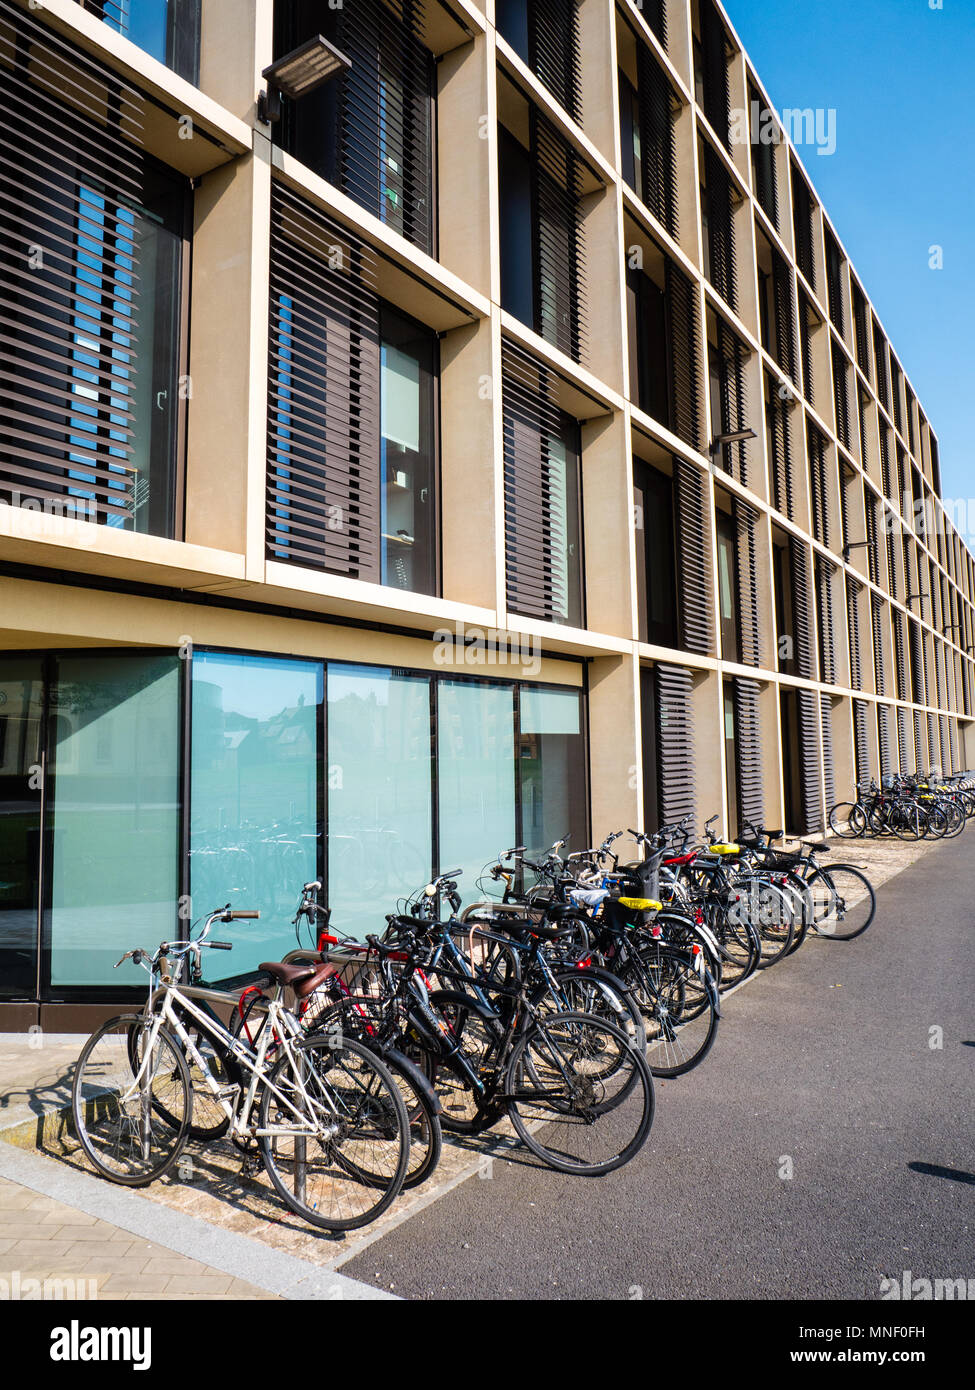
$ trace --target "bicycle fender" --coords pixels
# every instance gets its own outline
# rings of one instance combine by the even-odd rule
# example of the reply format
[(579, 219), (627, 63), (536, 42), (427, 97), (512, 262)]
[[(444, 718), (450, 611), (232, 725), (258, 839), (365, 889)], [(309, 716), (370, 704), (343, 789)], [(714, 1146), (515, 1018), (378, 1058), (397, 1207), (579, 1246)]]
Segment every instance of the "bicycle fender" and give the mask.
[(382, 1056), (407, 1075), (411, 1085), (426, 1100), (434, 1114), (440, 1114), (443, 1108), (441, 1101), (429, 1079), (414, 1061), (394, 1047), (388, 1047), (383, 1050)]

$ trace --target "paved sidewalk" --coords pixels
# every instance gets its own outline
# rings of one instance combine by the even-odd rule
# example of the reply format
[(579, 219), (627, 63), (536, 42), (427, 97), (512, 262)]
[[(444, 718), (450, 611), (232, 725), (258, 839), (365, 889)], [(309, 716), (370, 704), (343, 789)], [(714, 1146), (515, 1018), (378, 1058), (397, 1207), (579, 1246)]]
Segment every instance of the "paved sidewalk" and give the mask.
[(6, 1281), (7, 1297), (22, 1297), (37, 1289), (27, 1281), (51, 1281), (50, 1290), (60, 1290), (62, 1297), (105, 1300), (152, 1299), (267, 1299), (277, 1297), (250, 1283), (137, 1236), (127, 1230), (9, 1180), (0, 1177), (0, 1281)]

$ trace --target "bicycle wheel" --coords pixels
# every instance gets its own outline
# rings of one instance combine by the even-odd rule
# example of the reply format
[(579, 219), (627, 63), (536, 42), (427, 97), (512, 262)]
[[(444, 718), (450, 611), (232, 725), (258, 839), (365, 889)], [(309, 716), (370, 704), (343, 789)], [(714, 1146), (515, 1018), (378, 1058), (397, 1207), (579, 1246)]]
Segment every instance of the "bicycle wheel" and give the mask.
[(787, 896), (778, 886), (759, 875), (740, 880), (735, 886), (729, 911), (733, 917), (748, 914), (746, 918), (756, 929), (760, 944), (760, 956), (756, 968), (765, 970), (791, 950), (795, 935), (793, 905)]
[(630, 1044), (625, 1032), (604, 1020), (570, 1012), (541, 1017), (531, 1031), (516, 1042), (507, 1071), (505, 1086), (509, 1118), (521, 1141), (550, 1167), (562, 1173), (595, 1176), (608, 1173), (628, 1162), (644, 1144), (652, 1124), (654, 1109), (654, 1085), (647, 1061)]
[(830, 828), (835, 835), (844, 838), (859, 838), (864, 832), (867, 825), (867, 818), (861, 807), (854, 803), (838, 803), (829, 810), (828, 820)]
[(131, 1043), (133, 1031), (145, 1032), (153, 1026), (140, 1015), (121, 1015), (106, 1022), (88, 1039), (79, 1058), (72, 1085), (72, 1116), (81, 1147), (96, 1170), (111, 1181), (130, 1186), (144, 1186), (165, 1174), (175, 1164), (186, 1143), (192, 1115), (192, 1085), (181, 1045), (165, 1028), (159, 1028), (150, 1055), (146, 1057), (147, 1038)]
[(554, 994), (544, 982), (530, 997), (536, 1011), (581, 1013), (603, 1018), (623, 1029), (635, 1047), (645, 1048), (647, 1040), (646, 1026), (640, 1006), (623, 982), (609, 972), (586, 969), (562, 967), (552, 971), (557, 985)]
[[(194, 1096), (192, 1121), (187, 1128), (188, 1138), (198, 1142), (212, 1142), (224, 1136), (229, 1128), (230, 1120), (214, 1097), (208, 1086), (201, 1068), (180, 1039), (180, 1044), (189, 1073)], [(231, 1076), (224, 1054), (193, 1020), (187, 1017), (180, 1011), (181, 1020), (215, 1080), (223, 1087), (230, 1086), (233, 1081), (239, 1081), (239, 1075)], [(137, 1070), (141, 1055), (141, 1044), (146, 1035), (144, 1028), (134, 1026), (129, 1032), (129, 1046), (133, 1068)], [(172, 1125), (179, 1126), (179, 1117), (168, 1113), (163, 1099), (154, 1099), (153, 1104), (158, 1113)]]
[(627, 975), (647, 1020), (646, 1058), (654, 1077), (671, 1078), (684, 1074), (701, 1063), (714, 1044), (719, 1021), (717, 989), (713, 981), (697, 973), (690, 954), (654, 943), (641, 947)]
[(821, 868), (808, 879), (807, 884), (813, 899), (813, 927), (819, 935), (844, 940), (854, 939), (868, 929), (874, 918), (876, 905), (874, 889), (865, 875), (852, 866), (832, 864)]
[[(258, 1111), (259, 1146), (264, 1166), (274, 1187), (288, 1206), (310, 1224), (332, 1231), (352, 1230), (372, 1222), (387, 1209), (401, 1190), (408, 1166), (410, 1126), (400, 1089), (379, 1057), (357, 1042), (345, 1038), (337, 1048), (323, 1037), (310, 1037), (291, 1044), (295, 1062), (283, 1051), (264, 1086)], [(294, 1132), (303, 1120), (315, 1125), (316, 1134), (304, 1135)]]

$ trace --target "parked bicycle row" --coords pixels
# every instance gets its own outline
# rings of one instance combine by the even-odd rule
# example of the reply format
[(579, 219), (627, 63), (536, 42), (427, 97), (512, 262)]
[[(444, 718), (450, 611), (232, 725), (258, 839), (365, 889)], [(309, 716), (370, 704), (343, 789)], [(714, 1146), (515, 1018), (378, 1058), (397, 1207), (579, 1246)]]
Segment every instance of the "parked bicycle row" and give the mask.
[(829, 811), (829, 824), (835, 834), (847, 838), (894, 836), (902, 840), (951, 838), (961, 834), (967, 822), (975, 813), (975, 782), (967, 772), (945, 779), (934, 771), (925, 776), (895, 775), (884, 777), (879, 785), (872, 779), (858, 784), (855, 801), (838, 803)]
[(654, 1117), (654, 1077), (677, 1078), (703, 1063), (718, 1037), (723, 992), (799, 948), (809, 933), (849, 940), (867, 930), (876, 912), (873, 888), (855, 866), (819, 863), (827, 845), (805, 842), (789, 854), (776, 845), (782, 833), (753, 825), (736, 844), (718, 841), (711, 818), (702, 842), (693, 845), (690, 818), (655, 833), (615, 832), (597, 848), (566, 854), (564, 840), (534, 859), (523, 846), (504, 850), (484, 868), (478, 899), (463, 905), (458, 871), (442, 875), (402, 902), (382, 932), (358, 941), (337, 934), (318, 899), (320, 883), (304, 884), (294, 921), (298, 946), (282, 960), (262, 963), (257, 979), (241, 992), (211, 988), (203, 982), (204, 952), (233, 948), (209, 937), (213, 926), (260, 915), (227, 907), (212, 912), (191, 939), (125, 953), (150, 978), (145, 1008), (110, 1020), (90, 1037), (76, 1067), (72, 1099), (74, 1124), (84, 1152), (100, 1174), (123, 1184), (142, 1186), (170, 1172), (187, 1143), (231, 1142), (240, 1152), (243, 1172), (261, 1165), (284, 1203), (311, 1224), (334, 1233), (355, 1229), (381, 1216), (401, 1191), (426, 1181), (438, 1166), (444, 1130), (473, 1136), (507, 1119), (521, 1142), (556, 1171), (592, 1177), (629, 1162), (647, 1140)]

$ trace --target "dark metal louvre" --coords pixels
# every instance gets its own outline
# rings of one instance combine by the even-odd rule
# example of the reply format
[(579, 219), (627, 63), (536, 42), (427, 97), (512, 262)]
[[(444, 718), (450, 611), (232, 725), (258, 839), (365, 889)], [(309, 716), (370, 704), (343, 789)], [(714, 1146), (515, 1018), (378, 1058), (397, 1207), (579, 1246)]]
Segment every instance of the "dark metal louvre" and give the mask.
[(848, 451), (851, 446), (848, 368), (844, 354), (835, 340), (831, 340), (832, 372), (837, 437)]
[(666, 7), (667, 0), (644, 0), (639, 7), (643, 18), (666, 52), (668, 37)]
[(879, 586), (880, 560), (878, 549), (877, 520), (877, 501), (873, 493), (865, 488), (865, 525), (866, 529), (868, 574), (871, 581)]
[(798, 386), (795, 334), (795, 305), (793, 293), (793, 279), (791, 270), (783, 258), (773, 250), (772, 256), (773, 306), (776, 328), (777, 362), (790, 378), (794, 384)]
[(877, 595), (870, 594), (876, 693), (882, 696), (887, 695), (886, 667), (883, 638), (884, 624), (884, 605)]
[(805, 181), (793, 164), (792, 172), (793, 212), (796, 258), (797, 265), (815, 293), (817, 288), (816, 282), (814, 257), (813, 218), (813, 203), (811, 194)]
[(832, 703), (829, 695), (820, 695), (822, 722), (822, 760), (825, 806), (827, 813), (836, 803), (835, 774), (832, 728)]
[(838, 244), (828, 228), (825, 231), (825, 245), (828, 307), (830, 318), (842, 337), (844, 330), (844, 311), (842, 285), (842, 258)]
[(886, 426), (881, 420), (879, 432), (881, 463), (882, 483), (885, 496), (889, 499), (893, 499), (890, 460), (890, 453), (889, 434)]
[(741, 664), (756, 666), (761, 665), (762, 648), (757, 570), (756, 529), (759, 519), (758, 511), (736, 496), (733, 507), (737, 546), (737, 563)]
[(725, 29), (713, 0), (700, 0), (699, 8), (703, 65), (703, 92), (704, 112), (711, 126), (729, 152), (731, 148), (730, 135), (731, 101)]
[[(748, 404), (745, 365), (748, 359), (748, 349), (719, 316), (717, 320), (717, 373), (721, 396), (721, 419), (727, 432), (736, 432), (748, 428)], [(722, 467), (747, 487), (748, 475), (748, 442), (723, 445), (721, 449)]]
[(923, 714), (915, 709), (913, 717), (914, 729), (914, 759), (916, 772), (921, 773), (926, 772), (926, 737)]
[(937, 767), (940, 761), (938, 747), (937, 717), (929, 712), (927, 718), (929, 770)]
[(925, 676), (920, 625), (912, 618), (909, 622), (911, 668), (913, 684), (913, 693), (914, 703), (925, 703)]
[(583, 231), (579, 202), (581, 191), (581, 166), (577, 154), (542, 113), (534, 106), (529, 106), (534, 253), (535, 329), (543, 338), (578, 362), (582, 360), (586, 328), (586, 314), (583, 281)]
[(732, 180), (721, 158), (708, 142), (703, 141), (705, 177), (708, 198), (709, 262), (709, 278), (713, 286), (733, 311), (737, 313), (737, 267), (732, 197)]
[(891, 728), (890, 719), (890, 709), (884, 705), (877, 705), (877, 712), (879, 757), (881, 778), (889, 777), (895, 771)]
[(833, 577), (836, 567), (830, 562), (817, 555), (815, 564), (816, 574), (819, 641), (822, 671), (821, 678), (824, 683), (832, 684), (836, 682), (836, 669), (833, 606)]
[(551, 441), (563, 435), (563, 419), (556, 397), (556, 379), (551, 370), (510, 341), (502, 341), (502, 389), (504, 439), (507, 604), (513, 612), (547, 621), (565, 621), (570, 608), (568, 586), (573, 583), (568, 557), (556, 549), (567, 532), (564, 486), (558, 486), (558, 470), (565, 465), (552, 452)]
[(638, 42), (637, 51), (639, 114), (641, 149), (642, 201), (675, 240), (678, 235), (678, 216), (676, 152), (672, 106), (673, 93), (670, 83), (646, 46)]
[(868, 703), (854, 698), (852, 702), (855, 766), (858, 785), (868, 785), (871, 778), (871, 768), (868, 735)]
[(879, 328), (875, 322), (873, 329), (874, 349), (876, 372), (877, 395), (884, 408), (889, 411), (889, 399), (887, 357), (887, 345)]
[(133, 465), (135, 386), (140, 354), (151, 349), (141, 307), (139, 250), (145, 215), (138, 209), (146, 182), (142, 142), (146, 98), (103, 65), (8, 3), (0, 3), (0, 57), (6, 92), (5, 139), (0, 149), (0, 499), (35, 503), (116, 525), (133, 519), (139, 475)]
[(773, 505), (791, 520), (795, 520), (795, 495), (794, 462), (792, 448), (791, 410), (787, 402), (780, 400), (774, 382), (769, 380), (766, 408), (768, 416), (771, 450)]
[(901, 707), (897, 708), (897, 725), (899, 768), (902, 773), (907, 773), (910, 769), (909, 738), (908, 711)]
[(857, 361), (865, 376), (869, 376), (869, 352), (866, 298), (854, 282), (852, 288), (853, 312)]
[(376, 287), (377, 259), (369, 246), (277, 182), (272, 187), (271, 220), (267, 512), (267, 556), (356, 578), (379, 581), (379, 494), (379, 303)]
[(665, 275), (665, 285), (671, 346), (673, 431), (696, 451), (702, 448), (702, 430), (700, 366), (700, 319), (697, 287), (683, 271), (667, 257)]
[(953, 717), (949, 720), (949, 747), (951, 770), (956, 773), (960, 770), (959, 757), (958, 759), (957, 719)]
[(858, 690), (863, 689), (860, 637), (859, 606), (859, 596), (862, 586), (855, 580), (848, 576), (846, 581), (851, 683), (851, 687)]
[(534, 0), (528, 6), (529, 38), (529, 66), (542, 83), (571, 117), (577, 122), (581, 121), (582, 111), (580, 76), (578, 0)]
[(942, 715), (938, 718), (940, 738), (941, 762), (942, 770), (946, 772), (950, 770), (951, 764), (951, 756), (949, 744), (948, 727), (948, 719), (946, 715)]
[[(433, 133), (436, 61), (420, 39), (426, 11), (422, 0), (395, 0), (388, 6), (380, 0), (357, 0), (353, 3), (322, 7), (323, 32), (351, 61), (352, 67), (332, 80), (326, 98), (334, 112), (334, 150), (328, 153), (331, 166), (325, 176), (366, 210), (382, 219), (424, 252), (435, 254)], [(285, 54), (310, 35), (298, 27), (298, 11), (277, 5), (275, 49)], [(274, 133), (286, 148), (293, 148), (299, 124), (304, 117), (300, 103), (285, 101), (280, 130)]]
[(755, 681), (735, 676), (733, 683), (737, 762), (737, 792), (739, 819), (758, 825), (764, 822), (764, 797), (759, 700), (760, 685)]
[(810, 552), (808, 545), (794, 536), (790, 536), (791, 567), (793, 586), (793, 616), (795, 628), (795, 649), (798, 673), (803, 679), (816, 680), (816, 655), (813, 619), (813, 600)]
[(809, 326), (810, 304), (806, 292), (800, 287), (798, 291), (799, 339), (802, 375), (802, 390), (810, 404), (815, 404), (815, 398), (811, 348), (811, 334)]
[(696, 818), (695, 771), (692, 702), (692, 677), (688, 669), (659, 663), (655, 668), (657, 708), (658, 786), (661, 824), (673, 823), (688, 815)]
[(829, 507), (829, 499), (826, 468), (826, 442), (823, 436), (810, 424), (808, 428), (808, 446), (812, 512), (813, 533), (816, 539), (827, 548), (830, 544)]
[[(799, 763), (802, 823), (799, 833), (806, 834), (817, 833), (824, 829), (823, 808), (825, 761), (821, 745), (819, 711), (815, 694), (807, 690), (797, 690)], [(830, 753), (830, 777), (832, 774), (832, 761)]]
[[(755, 194), (760, 205), (774, 227), (779, 230), (779, 207), (775, 157), (774, 152), (779, 139), (770, 144), (759, 144), (756, 150), (753, 165), (755, 180)], [(770, 128), (769, 123), (773, 118), (773, 114), (756, 95), (753, 100), (759, 101), (759, 117), (758, 126), (750, 131), (753, 142), (760, 138), (761, 133)]]
[(675, 517), (678, 540), (677, 561), (679, 628), (682, 648), (700, 654), (714, 654), (713, 586), (712, 567), (712, 532), (709, 503), (704, 474), (694, 465), (675, 457), (673, 467)]
[(898, 698), (902, 700), (910, 700), (910, 692), (907, 647), (907, 636), (905, 628), (906, 619), (902, 613), (896, 610), (893, 614), (893, 629), (897, 690)]

